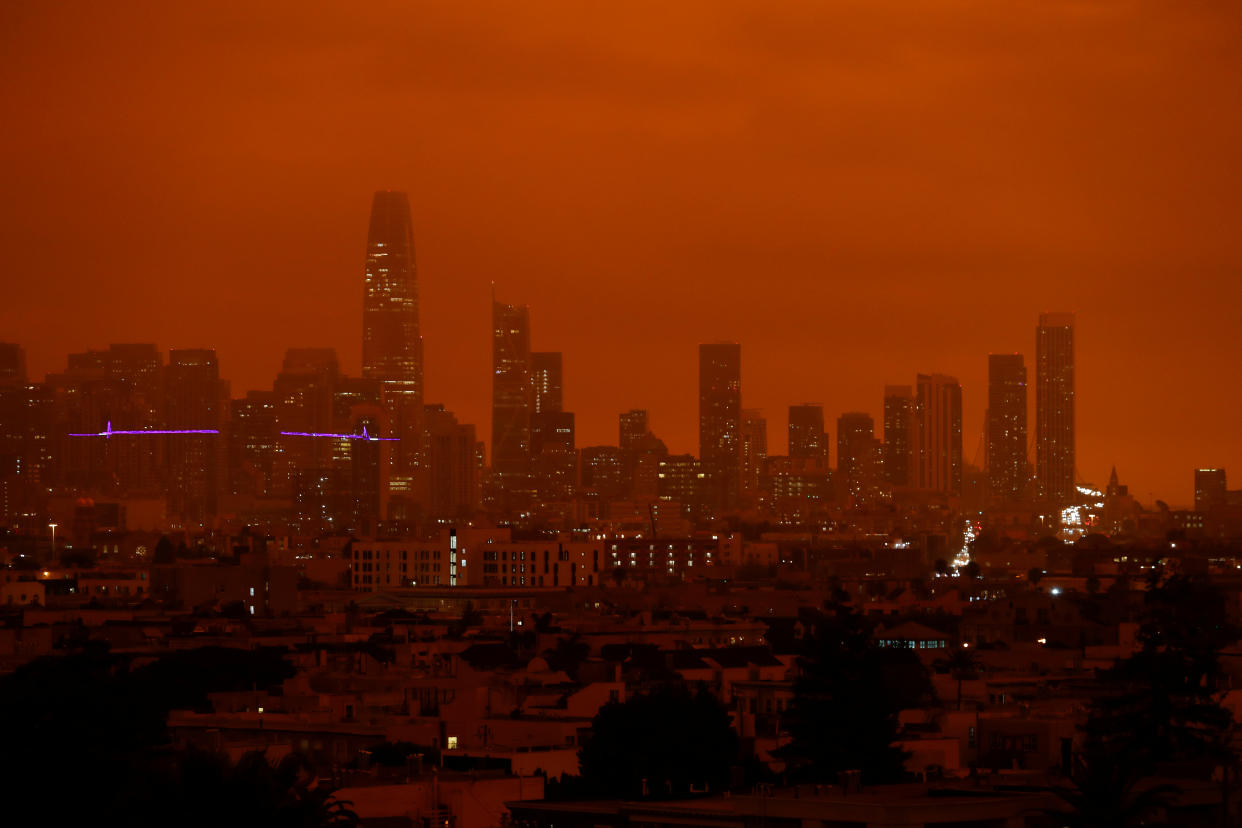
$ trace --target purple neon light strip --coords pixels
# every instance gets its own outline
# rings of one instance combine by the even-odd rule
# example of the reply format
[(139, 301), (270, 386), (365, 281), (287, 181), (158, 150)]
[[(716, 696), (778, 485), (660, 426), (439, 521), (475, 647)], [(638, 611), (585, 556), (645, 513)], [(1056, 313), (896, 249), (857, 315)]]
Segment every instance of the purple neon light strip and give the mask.
[(67, 436), (92, 437), (101, 437), (108, 438), (115, 435), (168, 435), (191, 434), (219, 434), (219, 430), (211, 429), (159, 430), (155, 429), (135, 430), (114, 430), (109, 421), (105, 430), (100, 432), (86, 433), (71, 433)]

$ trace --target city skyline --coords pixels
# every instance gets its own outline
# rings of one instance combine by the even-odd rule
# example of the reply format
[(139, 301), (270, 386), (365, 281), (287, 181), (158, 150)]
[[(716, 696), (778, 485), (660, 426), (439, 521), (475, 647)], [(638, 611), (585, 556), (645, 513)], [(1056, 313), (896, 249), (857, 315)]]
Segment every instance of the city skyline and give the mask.
[[(745, 345), (746, 407), (765, 411), (774, 452), (785, 440), (772, 426), (791, 402), (820, 400), (829, 424), (850, 410), (878, 412), (884, 384), (911, 384), (918, 372), (946, 372), (963, 382), (965, 455), (971, 460), (981, 436), (987, 353), (1022, 352), (1033, 375), (1031, 320), (1046, 309), (1077, 313), (1079, 471), (1099, 484), (1115, 463), (1138, 497), (1191, 503), (1186, 467), (1242, 465), (1242, 439), (1219, 413), (1239, 406), (1238, 369), (1203, 355), (1242, 352), (1240, 205), (1235, 193), (1242, 115), (1213, 90), (1239, 70), (1237, 9), (1181, 7), (1143, 13), (1108, 2), (1081, 16), (1065, 8), (903, 10), (895, 30), (892, 7), (770, 10), (759, 26), (742, 10), (685, 4), (655, 28), (585, 9), (507, 11), (489, 22), (468, 9), (366, 9), (302, 18), (277, 1), (209, 32), (185, 8), (75, 15), (31, 7), (13, 11), (6, 65), (12, 126), (0, 146), (13, 159), (0, 244), (9, 295), (0, 312), (2, 338), (24, 344), (32, 377), (61, 370), (65, 354), (125, 341), (157, 342), (162, 349), (213, 347), (236, 396), (268, 386), (288, 346), (332, 345), (349, 374), (361, 363), (359, 273), (370, 194), (385, 187), (408, 191), (418, 245), (427, 402), (440, 402), (488, 435), (488, 284), (532, 308), (535, 347), (565, 353), (566, 408), (575, 412), (580, 445), (610, 443), (617, 411), (645, 407), (672, 451), (695, 450), (695, 345), (729, 338)], [(236, 34), (249, 26), (280, 34), (274, 40)], [(1163, 378), (1176, 376), (1187, 393), (1170, 394)], [(853, 61), (859, 42), (878, 60)], [(1144, 63), (1157, 41), (1161, 60)]]
[(242, 827), (289, 824), (358, 828), (1045, 827), (1064, 824), (1242, 825), (1242, 362), (1242, 3), (704, 0), (669, 3), (188, 3), (0, 2), (0, 160), (0, 693), (0, 776), (11, 784), (15, 824)]
[[(500, 346), (501, 338), (496, 327), (499, 318), (511, 318), (520, 330), (519, 338), (525, 355), (524, 379), (517, 380), (520, 385), (525, 383), (525, 395), (530, 398), (525, 405), (523, 420), (532, 423), (524, 428), (525, 437), (521, 439), (528, 448), (522, 450), (528, 458), (524, 461), (528, 466), (534, 461), (535, 453), (530, 452), (533, 425), (539, 398), (555, 399), (554, 411), (559, 414), (560, 409), (569, 407), (563, 401), (566, 392), (564, 386), (573, 384), (564, 380), (563, 352), (535, 351), (531, 319), (532, 309), (528, 303), (505, 304), (494, 299), (495, 287), (493, 283), (492, 288), (493, 332), (497, 347), (507, 350), (508, 346)], [(977, 444), (974, 449), (963, 425), (961, 432), (960, 466), (962, 471), (972, 467), (988, 478), (988, 414), (989, 396), (992, 392), (988, 378), (992, 367), (997, 359), (1025, 358), (1022, 352), (996, 354), (990, 353), (983, 355), (986, 362), (983, 398), (978, 401), (983, 414), (979, 419)], [(885, 384), (877, 404), (873, 406), (859, 406), (842, 410), (831, 422), (825, 412), (824, 432), (827, 446), (840, 441), (839, 422), (858, 415), (870, 417), (873, 421), (873, 432), (880, 453), (887, 456), (889, 449), (884, 442), (884, 417), (890, 394), (903, 387)], [(826, 412), (832, 411), (831, 406), (806, 403), (791, 403), (784, 408), (784, 419), (769, 416), (766, 409), (747, 405), (747, 398), (743, 393), (739, 405), (746, 406), (746, 413), (762, 416), (767, 456), (781, 456), (780, 448), (786, 455), (790, 453), (788, 418), (796, 410), (812, 408)], [(496, 429), (494, 414), (487, 416), (481, 421), (472, 420), (460, 410), (442, 400), (425, 403), (430, 406), (436, 406), (453, 414), (466, 425), (486, 431), (484, 423), (492, 426), (492, 440), (484, 440), (488, 467), (492, 467), (492, 447)], [(597, 446), (617, 446), (616, 427), (616, 418), (632, 412), (626, 410), (613, 413), (613, 436), (596, 441), (584, 440), (579, 430), (572, 424), (577, 417), (574, 413), (566, 413), (570, 423), (570, 432), (577, 435), (576, 444), (578, 448)], [(1048, 319), (1057, 320), (1070, 328), (1072, 337), (1076, 337), (1076, 314), (1069, 312), (1041, 312), (1035, 327), (1037, 343), (1040, 339)], [(1031, 428), (1032, 435), (1028, 444), (1027, 459), (1030, 477), (1027, 481), (1033, 497), (1039, 490), (1038, 468), (1038, 439), (1034, 436), (1035, 428)], [(330, 352), (339, 365), (339, 348), (327, 344), (313, 348), (288, 348), (284, 354), (285, 363), (294, 354), (313, 354), (316, 359), (327, 359)], [(249, 395), (260, 394), (270, 391), (273, 387), (272, 383), (242, 392), (231, 387), (230, 378), (220, 373), (218, 381), (231, 393), (225, 398), (239, 403)], [(164, 365), (173, 366), (178, 354), (197, 354), (218, 361), (218, 355), (210, 348), (174, 348), (167, 349), (168, 362)], [(155, 348), (151, 355), (163, 357), (165, 353), (157, 343), (111, 343), (108, 348), (135, 349)], [(962, 390), (963, 384), (955, 377), (946, 377), (958, 383), (960, 397), (961, 419), (963, 423), (970, 421), (971, 401)], [(1074, 395), (1072, 373), (1078, 356), (1071, 340), (1069, 348), (1069, 359), (1071, 366), (1070, 415), (1073, 419)], [(1030, 394), (1027, 402), (1028, 418), (1031, 423), (1037, 423), (1038, 400), (1036, 394)], [(917, 465), (919, 461), (918, 448), (915, 444), (909, 459), (914, 485), (918, 485)], [(692, 454), (701, 460), (701, 445), (697, 444), (684, 447), (674, 442), (673, 454), (682, 451)], [(1083, 475), (1076, 469), (1076, 484), (1081, 485), (1093, 485), (1103, 488), (1102, 484), (1093, 478)], [(825, 449), (830, 458), (829, 468), (838, 469), (839, 459), (831, 449)], [(1180, 501), (1175, 501), (1176, 505), (1187, 505), (1194, 502), (1195, 487), (1193, 483), (1186, 487), (1190, 490), (1190, 495), (1184, 504)], [(492, 354), (493, 362), (493, 386), (502, 372), (495, 370), (499, 351)], [(374, 371), (368, 371), (367, 366), (363, 365), (357, 376), (367, 379), (374, 377)], [(365, 273), (367, 285), (371, 282), (372, 260), (369, 256)], [(698, 343), (700, 357), (697, 365), (701, 368), (703, 348), (717, 347), (710, 344)], [(377, 198), (386, 194), (405, 197), (405, 192), (377, 191)], [(494, 413), (496, 405), (494, 388), (489, 410)], [(1072, 428), (1069, 436), (1072, 456), (1075, 436)], [(773, 441), (772, 435), (779, 432), (786, 442)], [(659, 430), (657, 436), (668, 442), (664, 430)], [(734, 356), (742, 364), (742, 347)], [(1152, 493), (1150, 500), (1164, 499), (1158, 493)], [(668, 434), (676, 434), (679, 429), (675, 426), (668, 429)], [(1222, 463), (1196, 465), (1224, 467)], [(88, 353), (108, 353), (88, 348)], [(341, 377), (349, 377), (350, 373), (342, 369)], [(1032, 354), (1032, 362), (1038, 362), (1038, 354)], [(659, 410), (657, 406), (654, 420), (659, 421)], [(420, 377), (424, 366), (420, 362), (418, 366)], [(364, 345), (365, 341), (366, 316), (364, 313)], [(28, 376), (30, 382), (38, 381), (36, 377)], [(419, 335), (418, 344), (421, 352), (422, 339)], [(701, 369), (696, 382), (702, 382)], [(917, 383), (908, 388), (913, 393)], [(21, 343), (6, 343), (23, 347)], [(376, 421), (376, 429), (383, 426)], [(213, 364), (213, 369), (218, 370), (218, 364)], [(23, 349), (21, 357), (27, 357)], [(917, 434), (917, 422), (913, 428)], [(374, 227), (369, 235), (374, 236)], [(917, 378), (925, 377), (921, 372)], [(419, 497), (430, 497), (424, 493)], [(1123, 459), (1122, 468), (1127, 465)], [(882, 476), (889, 476), (886, 470)]]

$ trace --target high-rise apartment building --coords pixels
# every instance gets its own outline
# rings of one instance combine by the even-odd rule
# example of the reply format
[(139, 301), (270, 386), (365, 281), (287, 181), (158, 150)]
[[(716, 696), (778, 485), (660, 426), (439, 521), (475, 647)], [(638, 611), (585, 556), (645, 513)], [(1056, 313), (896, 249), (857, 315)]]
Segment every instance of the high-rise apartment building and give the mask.
[(680, 503), (682, 516), (694, 519), (704, 516), (705, 502), (716, 488), (700, 460), (688, 454), (667, 456), (659, 462), (658, 473), (658, 498), (663, 501)]
[(870, 414), (860, 412), (851, 412), (840, 415), (837, 422), (837, 440), (838, 492), (858, 502), (869, 502), (875, 498), (879, 489), (881, 458), (881, 445), (874, 435), (874, 421)]
[(1024, 497), (1028, 476), (1027, 441), (1027, 384), (1024, 360), (1021, 354), (990, 354), (988, 361), (988, 404), (986, 424), (986, 449), (988, 490), (990, 496), (1007, 500), (1016, 500)]
[(549, 412), (561, 412), (563, 408), (563, 376), (562, 369), (563, 361), (561, 352), (535, 352), (530, 354), (531, 362), (532, 394), (532, 414), (537, 415)]
[(741, 473), (740, 493), (743, 498), (752, 502), (758, 499), (760, 488), (760, 480), (768, 456), (767, 439), (767, 422), (759, 409), (745, 409), (741, 411), (740, 424), (740, 439)]
[(227, 442), (230, 494), (266, 496), (272, 488), (273, 474), (281, 448), (281, 440), (276, 418), (276, 399), (274, 391), (249, 391), (245, 398), (231, 400)]
[(699, 346), (699, 439), (701, 468), (707, 478), (710, 494), (706, 499), (709, 505), (717, 511), (733, 509), (737, 504), (740, 490), (741, 464), (740, 420), (741, 414), (741, 346), (736, 343), (704, 344)]
[(788, 456), (792, 458), (812, 458), (827, 461), (829, 456), (827, 437), (824, 426), (824, 413), (822, 405), (807, 403), (790, 406), (788, 410)]
[(0, 343), (0, 387), (26, 384), (26, 360), (24, 348), (18, 344), (12, 343)]
[(480, 481), (475, 459), (476, 433), (473, 425), (459, 423), (456, 417), (441, 405), (427, 405), (426, 410), (426, 452), (430, 479), (428, 511), (434, 519), (462, 519), (471, 517), (478, 506)]
[(534, 397), (531, 364), (529, 308), (493, 301), (493, 377), (492, 468), (505, 485), (523, 488), (530, 470), (531, 450), (531, 420)]
[(961, 386), (955, 378), (943, 375), (921, 375), (917, 377), (916, 413), (917, 427), (917, 485), (920, 489), (954, 495), (962, 493), (962, 403)]
[[(56, 419), (66, 426), (63, 431), (87, 433), (103, 430), (110, 421), (115, 429), (159, 429), (163, 420), (163, 358), (154, 344), (111, 344), (107, 350), (93, 350), (69, 355), (67, 369), (63, 374), (47, 376), (47, 384), (54, 392)], [(56, 484), (117, 494), (154, 491), (165, 485), (163, 442), (140, 436), (113, 437), (106, 440), (67, 438), (57, 433), (51, 476)]]
[(1073, 313), (1042, 313), (1039, 318), (1036, 336), (1036, 478), (1039, 498), (1060, 505), (1074, 496), (1075, 444), (1074, 318)]
[[(170, 351), (165, 374), (164, 400), (165, 424), (168, 429), (220, 429), (226, 392), (220, 377), (215, 351), (208, 349), (177, 349)], [(224, 459), (224, 445), (212, 435), (178, 435), (167, 438), (166, 449), (169, 477), (170, 512), (194, 523), (203, 524), (216, 513), (219, 492), (222, 485), (220, 470)]]
[(1228, 503), (1229, 496), (1227, 486), (1226, 470), (1221, 468), (1195, 469), (1194, 477), (1195, 511), (1208, 512), (1225, 507)]
[(891, 487), (917, 487), (917, 449), (918, 445), (917, 404), (913, 388), (907, 385), (886, 385), (884, 390), (883, 437), (883, 463), (885, 479)]
[(413, 233), (408, 198), (404, 192), (380, 191), (374, 194), (369, 224), (365, 266), (363, 320), (363, 377), (381, 381), (390, 434), (399, 440), (389, 448), (389, 507), (397, 518), (409, 516), (412, 502), (424, 498), (423, 457), (424, 372)]
[(619, 441), (618, 446), (623, 450), (628, 451), (633, 447), (634, 443), (644, 436), (648, 431), (648, 412), (643, 409), (633, 409), (619, 414)]

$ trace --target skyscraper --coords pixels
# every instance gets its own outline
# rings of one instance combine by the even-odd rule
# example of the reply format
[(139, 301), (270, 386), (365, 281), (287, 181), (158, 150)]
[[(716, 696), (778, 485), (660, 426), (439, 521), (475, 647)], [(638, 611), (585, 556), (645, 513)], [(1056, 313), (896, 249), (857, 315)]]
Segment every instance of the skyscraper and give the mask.
[[(208, 349), (174, 349), (169, 352), (169, 362), (165, 370), (164, 407), (166, 428), (175, 429), (220, 429), (223, 406), (227, 394), (220, 379), (215, 351)], [(202, 523), (216, 513), (217, 499), (222, 482), (220, 473), (225, 445), (207, 435), (179, 435), (167, 439), (167, 454), (170, 477), (168, 489), (171, 511), (191, 521)]]
[(0, 386), (22, 385), (26, 382), (26, 359), (24, 349), (19, 344), (11, 343), (0, 343)]
[(917, 483), (920, 489), (950, 494), (960, 494), (962, 481), (962, 407), (961, 386), (955, 378), (943, 375), (921, 375), (917, 375), (917, 398), (918, 450)]
[(390, 448), (388, 485), (394, 517), (402, 517), (411, 501), (425, 497), (423, 475), (423, 345), (421, 337), (413, 233), (408, 198), (404, 192), (382, 191), (374, 193), (368, 233), (365, 268), (363, 318), (363, 377), (383, 382), (383, 404), (388, 414), (390, 434), (400, 440)]
[(1204, 468), (1195, 470), (1194, 477), (1195, 499), (1195, 510), (1202, 512), (1211, 512), (1226, 506), (1229, 498), (1227, 483), (1226, 470), (1221, 468)]
[(531, 418), (534, 399), (531, 364), (529, 307), (515, 306), (493, 301), (493, 406), (492, 429), (492, 468), (506, 485), (516, 484), (523, 486), (530, 469), (531, 449)]
[(644, 436), (648, 430), (648, 412), (643, 409), (633, 409), (619, 414), (619, 447), (623, 450), (630, 450), (635, 442)]
[(788, 406), (788, 456), (794, 458), (811, 458), (827, 460), (829, 455), (827, 437), (825, 432), (823, 406), (815, 404), (806, 403)]
[(736, 343), (699, 345), (699, 439), (701, 464), (710, 488), (709, 504), (717, 510), (727, 510), (736, 506), (739, 494), (741, 470), (740, 437), (741, 391), (741, 346)]
[(917, 436), (916, 399), (913, 389), (907, 385), (886, 385), (884, 393), (883, 436), (883, 456), (884, 476), (889, 485), (895, 487), (913, 487), (917, 485)]
[(228, 427), (228, 439), (229, 491), (234, 494), (267, 495), (271, 489), (274, 469), (281, 449), (281, 440), (276, 418), (276, 394), (268, 391), (249, 391), (245, 398), (232, 400)]
[(740, 494), (749, 501), (756, 501), (759, 495), (760, 479), (767, 457), (767, 422), (759, 409), (745, 409), (741, 411), (740, 424), (740, 449), (741, 471)]
[(1036, 476), (1039, 498), (1059, 505), (1071, 498), (1074, 492), (1075, 448), (1074, 317), (1072, 313), (1042, 313), (1039, 318), (1036, 343)]
[(561, 352), (536, 352), (530, 354), (533, 392), (532, 414), (554, 413), (563, 411), (563, 364)]
[(1027, 480), (1027, 403), (1026, 370), (1022, 354), (990, 354), (988, 361), (988, 414), (986, 424), (986, 446), (988, 491), (991, 496), (1008, 500), (1020, 499), (1024, 494)]
[(476, 441), (474, 425), (459, 423), (456, 417), (441, 405), (428, 405), (426, 409), (428, 469), (431, 480), (429, 507), (430, 516), (441, 519), (460, 519), (470, 517), (477, 507), (479, 481), (474, 455)]
[(874, 434), (874, 421), (870, 414), (862, 412), (850, 412), (840, 415), (837, 424), (837, 457), (839, 484), (838, 491), (860, 502), (873, 500), (878, 490), (881, 447)]

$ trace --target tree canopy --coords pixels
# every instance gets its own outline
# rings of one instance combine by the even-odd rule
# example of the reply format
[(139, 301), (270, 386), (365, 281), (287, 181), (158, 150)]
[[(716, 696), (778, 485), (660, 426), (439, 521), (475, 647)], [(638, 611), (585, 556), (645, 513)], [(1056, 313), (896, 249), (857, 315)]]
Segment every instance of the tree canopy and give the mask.
[(605, 705), (593, 720), (591, 736), (579, 752), (582, 788), (590, 795), (623, 798), (652, 798), (686, 796), (693, 789), (718, 792), (727, 786), (739, 747), (727, 713), (713, 694), (703, 689), (693, 693), (684, 687), (670, 685), (628, 698), (625, 702)]
[(850, 605), (836, 604), (803, 620), (810, 632), (803, 638), (804, 650), (798, 661), (801, 674), (794, 684), (794, 698), (783, 723), (792, 740), (780, 752), (788, 762), (791, 778), (813, 781), (834, 781), (843, 770), (859, 770), (867, 783), (893, 782), (903, 777), (905, 754), (896, 743), (899, 711), (931, 701), (933, 692), (926, 669), (911, 650), (877, 647), (868, 624)]

